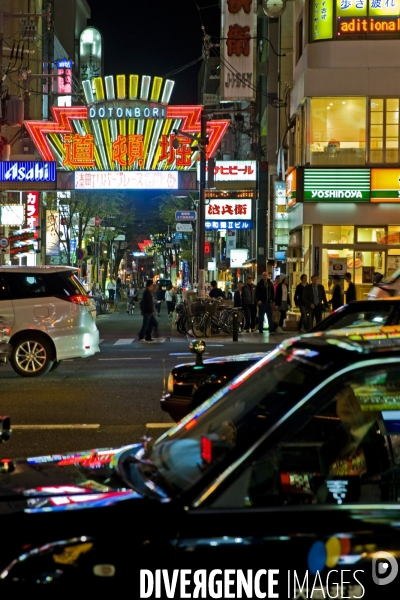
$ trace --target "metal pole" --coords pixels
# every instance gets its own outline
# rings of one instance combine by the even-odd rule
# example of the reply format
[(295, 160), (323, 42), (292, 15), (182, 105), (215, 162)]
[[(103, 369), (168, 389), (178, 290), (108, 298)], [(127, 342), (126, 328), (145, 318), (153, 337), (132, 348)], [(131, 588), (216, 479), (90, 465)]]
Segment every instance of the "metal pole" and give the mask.
[(205, 296), (205, 264), (204, 260), (205, 238), (205, 197), (206, 175), (206, 158), (207, 136), (207, 116), (202, 109), (201, 118), (200, 161), (199, 202), (197, 228), (197, 238), (198, 242), (197, 247), (198, 290), (198, 296), (201, 297)]

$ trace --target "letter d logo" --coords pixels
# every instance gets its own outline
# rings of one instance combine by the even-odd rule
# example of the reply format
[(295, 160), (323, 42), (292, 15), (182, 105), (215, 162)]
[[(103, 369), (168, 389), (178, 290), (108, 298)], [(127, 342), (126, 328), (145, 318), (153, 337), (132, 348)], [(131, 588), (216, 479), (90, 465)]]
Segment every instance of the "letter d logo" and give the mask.
[(390, 584), (396, 577), (398, 573), (398, 565), (396, 559), (389, 553), (382, 551), (374, 553), (372, 561), (372, 576), (374, 583), (380, 586)]

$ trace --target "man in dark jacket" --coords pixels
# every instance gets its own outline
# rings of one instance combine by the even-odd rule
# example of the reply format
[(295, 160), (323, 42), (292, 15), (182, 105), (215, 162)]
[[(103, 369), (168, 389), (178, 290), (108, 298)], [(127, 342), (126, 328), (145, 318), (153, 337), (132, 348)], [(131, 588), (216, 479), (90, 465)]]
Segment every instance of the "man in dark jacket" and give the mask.
[(253, 276), (248, 276), (242, 290), (242, 303), (244, 311), (245, 317), (245, 328), (248, 333), (250, 330), (255, 331), (255, 321), (257, 308), (256, 291), (256, 287), (253, 282)]
[(243, 287), (243, 282), (240, 281), (239, 280), (237, 289), (235, 290), (233, 295), (234, 307), (242, 307), (242, 295), (241, 295)]
[(357, 300), (356, 299), (356, 289), (354, 284), (351, 280), (351, 274), (347, 272), (344, 276), (346, 283), (347, 281), (348, 287), (345, 293), (346, 295), (346, 303)]
[(298, 326), (298, 331), (305, 331), (307, 328), (307, 320), (305, 303), (303, 297), (304, 289), (307, 283), (307, 274), (302, 274), (300, 278), (300, 283), (296, 287), (294, 297), (294, 304), (299, 308), (300, 312), (300, 318)]
[(217, 283), (214, 279), (212, 282), (211, 280), (211, 286), (212, 288), (209, 294), (210, 297), (213, 298), (224, 298), (224, 292), (217, 287)]
[(138, 341), (143, 343), (155, 341), (150, 336), (154, 327), (154, 337), (159, 339), (158, 324), (156, 317), (156, 313), (153, 294), (155, 293), (157, 286), (152, 280), (147, 280), (145, 289), (140, 304), (140, 308), (143, 319), (142, 327), (139, 333), (139, 337)]
[(328, 305), (325, 290), (323, 285), (318, 283), (319, 277), (316, 273), (311, 278), (311, 284), (307, 284), (304, 288), (303, 297), (307, 312), (309, 316), (308, 323), (308, 329), (312, 328), (315, 317), (316, 324), (320, 322), (322, 318), (322, 307)]
[(340, 283), (340, 278), (337, 274), (332, 277), (333, 286), (332, 295), (330, 302), (332, 306), (332, 310), (336, 310), (338, 308), (343, 305), (343, 300), (342, 289)]
[(270, 273), (264, 272), (262, 275), (262, 279), (257, 283), (256, 290), (256, 296), (258, 307), (258, 327), (259, 333), (263, 333), (264, 316), (267, 315), (269, 333), (275, 333), (277, 325), (272, 321), (272, 315), (274, 304), (274, 288), (272, 282)]

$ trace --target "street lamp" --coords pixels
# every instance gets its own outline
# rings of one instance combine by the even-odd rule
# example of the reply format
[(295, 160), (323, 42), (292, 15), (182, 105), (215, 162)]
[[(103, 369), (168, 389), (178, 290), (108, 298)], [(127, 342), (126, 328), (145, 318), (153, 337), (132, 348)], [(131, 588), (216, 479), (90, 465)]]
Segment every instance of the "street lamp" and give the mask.
[[(173, 132), (197, 141), (200, 158), (199, 195), (199, 201), (197, 213), (196, 233), (197, 241), (197, 279), (198, 285), (197, 290), (199, 298), (205, 296), (205, 262), (204, 257), (205, 235), (205, 198), (206, 176), (206, 156), (208, 139), (207, 138), (207, 115), (202, 109), (201, 114), (201, 125), (200, 138), (184, 132), (175, 129)], [(172, 144), (174, 148), (179, 147), (179, 140), (175, 139)]]

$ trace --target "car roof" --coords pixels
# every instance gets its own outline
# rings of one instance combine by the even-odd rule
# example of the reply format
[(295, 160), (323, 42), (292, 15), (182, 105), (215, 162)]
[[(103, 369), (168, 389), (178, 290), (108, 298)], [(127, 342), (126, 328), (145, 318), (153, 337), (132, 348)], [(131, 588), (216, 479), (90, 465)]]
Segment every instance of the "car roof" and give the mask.
[(80, 270), (77, 267), (69, 266), (49, 265), (33, 266), (4, 265), (0, 267), (0, 272), (13, 271), (17, 271), (27, 273), (43, 273), (44, 271), (53, 272), (57, 272), (76, 271)]

